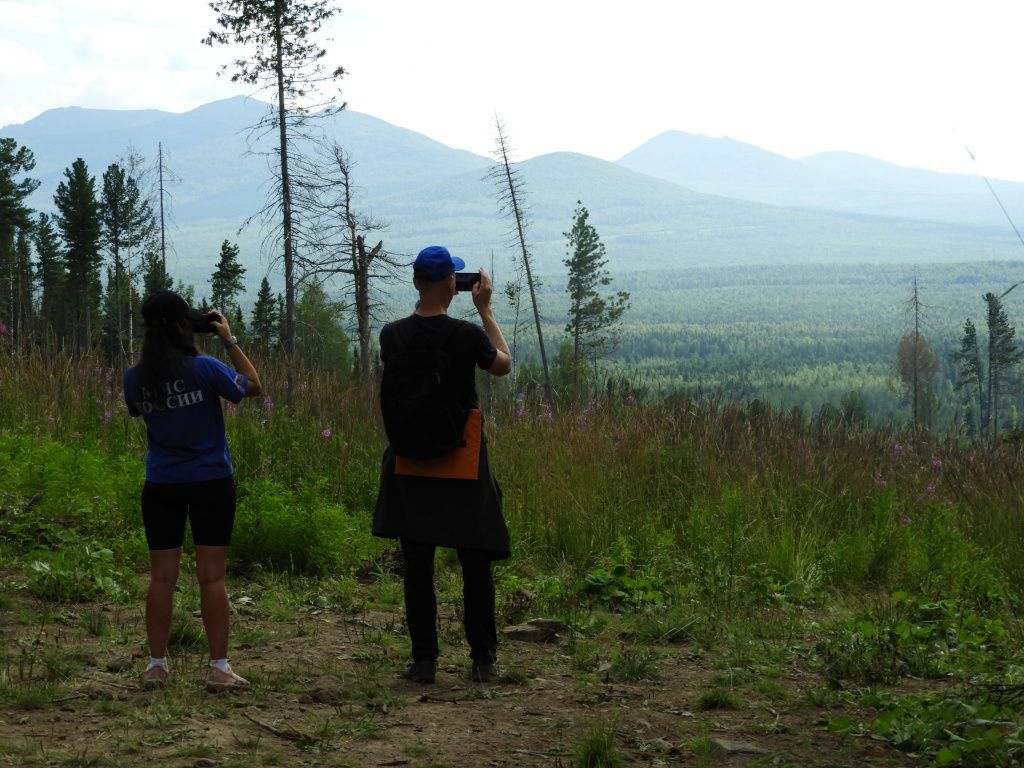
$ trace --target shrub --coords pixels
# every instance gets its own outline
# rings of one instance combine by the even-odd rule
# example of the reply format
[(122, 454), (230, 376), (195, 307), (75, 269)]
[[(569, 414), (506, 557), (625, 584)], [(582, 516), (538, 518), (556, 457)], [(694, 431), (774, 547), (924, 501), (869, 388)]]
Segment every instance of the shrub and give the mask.
[(309, 480), (303, 481), (297, 490), (291, 491), (266, 478), (261, 478), (242, 484), (231, 548), (233, 562), (243, 565), (258, 565), (293, 572), (324, 575), (366, 560), (382, 547), (371, 539), (369, 519), (350, 514), (340, 503), (327, 500), (322, 484)]

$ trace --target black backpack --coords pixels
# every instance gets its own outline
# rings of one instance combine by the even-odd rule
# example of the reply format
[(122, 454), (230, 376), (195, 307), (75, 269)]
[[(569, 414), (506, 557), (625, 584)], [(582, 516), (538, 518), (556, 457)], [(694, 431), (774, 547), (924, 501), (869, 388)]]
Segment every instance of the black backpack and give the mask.
[(387, 437), (394, 454), (408, 458), (425, 459), (436, 458), (450, 453), (462, 444), (468, 410), (463, 393), (454, 378), (450, 358), (445, 348), (453, 336), (466, 322), (460, 320), (449, 329), (436, 345), (420, 330), (407, 335), (401, 330), (409, 324), (399, 322), (394, 327), (397, 349), (385, 362), (380, 389), (380, 405)]

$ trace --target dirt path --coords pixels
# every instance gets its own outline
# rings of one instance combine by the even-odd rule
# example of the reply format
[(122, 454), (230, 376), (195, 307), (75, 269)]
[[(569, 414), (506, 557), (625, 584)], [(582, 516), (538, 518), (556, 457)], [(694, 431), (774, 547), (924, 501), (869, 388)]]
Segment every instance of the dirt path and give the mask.
[[(0, 700), (0, 765), (119, 766), (450, 766), (582, 766), (577, 751), (589, 738), (608, 736), (623, 765), (813, 766), (913, 765), (909, 757), (870, 740), (830, 733), (818, 724), (841, 713), (822, 697), (823, 681), (812, 672), (784, 666), (767, 676), (746, 674), (723, 686), (720, 658), (684, 644), (644, 648), (636, 673), (648, 679), (614, 681), (609, 662), (628, 647), (611, 629), (580, 643), (534, 644), (504, 640), (500, 650), (504, 679), (494, 685), (469, 682), (459, 621), (452, 606), (442, 606), (443, 652), (436, 684), (415, 685), (399, 678), (406, 643), (398, 607), (376, 605), (371, 613), (316, 609), (275, 620), (236, 603), (234, 663), (255, 685), (250, 693), (209, 695), (200, 684), (204, 661), (201, 647), (174, 654), (172, 683), (161, 692), (140, 690), (142, 626), (139, 610), (89, 605), (41, 606), (21, 591), (8, 590), (0, 609), (0, 670), (5, 693)], [(723, 689), (733, 696), (714, 703), (706, 692)], [(52, 700), (33, 700), (32, 695), (50, 691)]]

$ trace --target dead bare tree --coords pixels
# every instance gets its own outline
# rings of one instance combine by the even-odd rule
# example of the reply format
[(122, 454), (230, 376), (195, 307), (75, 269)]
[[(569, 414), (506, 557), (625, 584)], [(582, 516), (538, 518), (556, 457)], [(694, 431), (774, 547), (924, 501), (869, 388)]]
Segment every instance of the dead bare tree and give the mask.
[(400, 269), (408, 267), (410, 260), (384, 250), (382, 238), (369, 247), (377, 233), (387, 230), (387, 222), (356, 211), (354, 201), (357, 189), (352, 176), (356, 163), (345, 148), (335, 141), (318, 143), (318, 152), (297, 156), (293, 178), (294, 208), (298, 215), (293, 234), (296, 240), (296, 265), (304, 276), (319, 279), (334, 276), (344, 276), (343, 290), (353, 297), (359, 352), (359, 375), (366, 377), (371, 372), (372, 326), (379, 319), (377, 312), (382, 305), (377, 296), (377, 287), (382, 283), (395, 282), (400, 279)]
[(538, 279), (533, 274), (531, 258), (526, 242), (526, 232), (528, 228), (525, 187), (511, 157), (512, 152), (503, 126), (499, 118), (495, 115), (496, 147), (493, 153), (499, 162), (487, 173), (496, 188), (500, 213), (510, 219), (512, 224), (510, 235), (511, 244), (518, 249), (518, 265), (525, 273), (531, 301), (543, 371), (545, 398), (553, 408), (554, 402), (537, 298)]

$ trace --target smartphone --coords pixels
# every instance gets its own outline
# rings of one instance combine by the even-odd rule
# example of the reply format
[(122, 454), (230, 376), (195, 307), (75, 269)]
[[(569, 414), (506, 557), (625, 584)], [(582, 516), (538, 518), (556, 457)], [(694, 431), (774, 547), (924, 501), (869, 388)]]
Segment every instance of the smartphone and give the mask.
[(480, 281), (480, 272), (455, 272), (456, 282), (456, 290), (459, 292), (471, 292), (474, 284)]
[(210, 322), (222, 322), (222, 317), (218, 312), (210, 311), (207, 313), (196, 312), (190, 317), (192, 328), (194, 333), (213, 333), (214, 330)]

